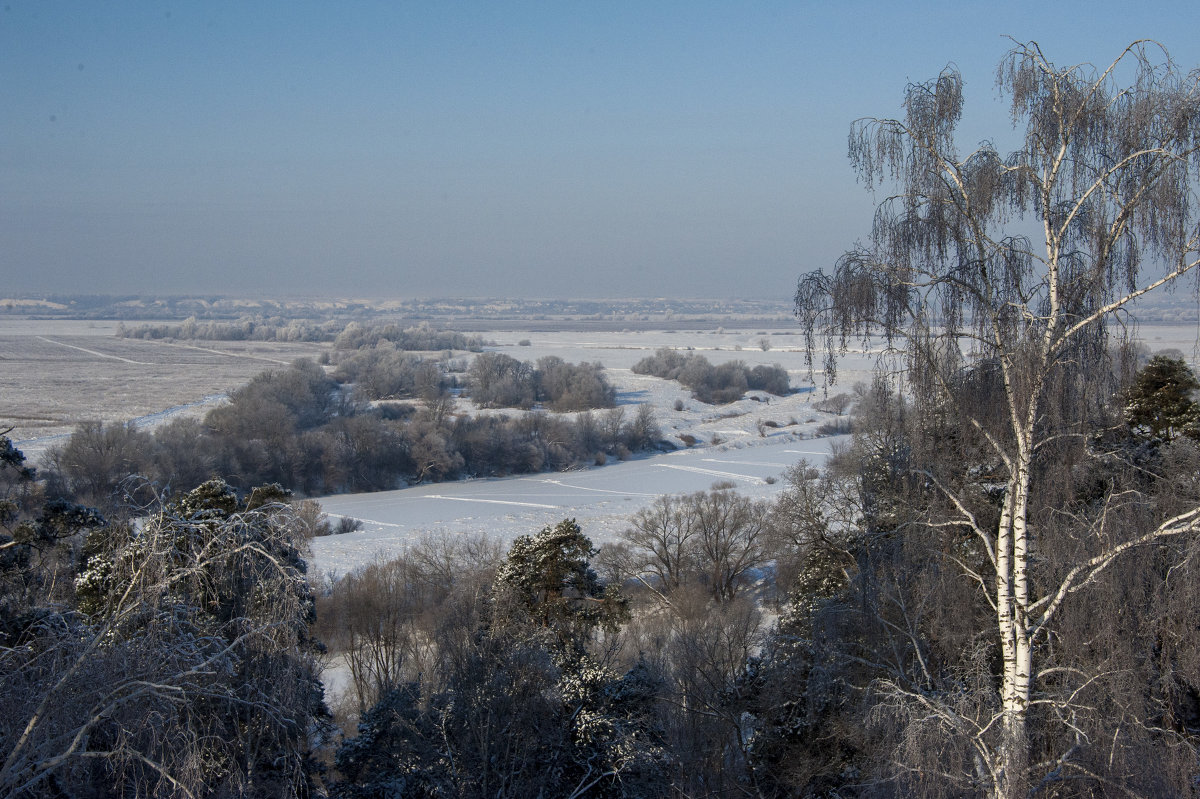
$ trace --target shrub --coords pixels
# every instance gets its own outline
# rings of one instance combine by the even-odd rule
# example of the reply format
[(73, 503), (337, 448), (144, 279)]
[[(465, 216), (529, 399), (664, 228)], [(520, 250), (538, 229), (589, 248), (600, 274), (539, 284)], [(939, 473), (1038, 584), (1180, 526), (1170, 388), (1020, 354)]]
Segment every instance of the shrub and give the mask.
[(691, 389), (695, 398), (709, 404), (724, 404), (740, 399), (749, 388), (783, 396), (791, 391), (787, 372), (780, 366), (758, 366), (750, 368), (740, 361), (732, 361), (715, 367), (703, 356), (695, 354), (683, 354), (673, 349), (661, 348), (654, 355), (643, 359), (633, 366), (632, 371), (637, 374), (647, 374), (665, 379), (676, 380)]
[(824, 436), (850, 434), (852, 431), (853, 426), (849, 418), (839, 418), (822, 424), (816, 428), (815, 434)]
[(749, 388), (753, 390), (760, 390), (778, 396), (785, 396), (791, 392), (790, 381), (787, 371), (780, 365), (776, 364), (771, 366), (759, 365), (752, 368), (747, 374), (747, 383)]
[(360, 530), (363, 526), (361, 520), (347, 516), (339, 517), (337, 524), (333, 529), (333, 533), (338, 535), (350, 533)]
[(820, 411), (834, 413), (840, 416), (845, 413), (853, 401), (853, 397), (847, 393), (840, 393), (835, 395), (827, 397), (813, 404), (814, 408)]

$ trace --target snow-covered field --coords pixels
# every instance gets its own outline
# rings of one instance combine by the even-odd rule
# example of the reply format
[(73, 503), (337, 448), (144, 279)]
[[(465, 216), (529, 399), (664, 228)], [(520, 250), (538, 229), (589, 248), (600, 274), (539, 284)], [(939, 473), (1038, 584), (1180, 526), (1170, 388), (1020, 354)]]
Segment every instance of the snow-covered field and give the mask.
[[(724, 480), (753, 496), (770, 496), (783, 488), (783, 470), (802, 458), (819, 463), (829, 451), (830, 438), (813, 438), (817, 427), (834, 417), (812, 407), (825, 394), (819, 369), (811, 383), (796, 328), (750, 330), (688, 329), (685, 321), (678, 330), (590, 332), (483, 332), (495, 349), (527, 362), (552, 354), (570, 362), (602, 362), (628, 419), (643, 402), (651, 405), (665, 436), (680, 450), (572, 472), (419, 486), (389, 492), (319, 498), (329, 513), (362, 519), (362, 531), (318, 540), (314, 545), (315, 569), (340, 573), (382, 555), (394, 554), (423, 532), (484, 533), (506, 540), (573, 516), (597, 544), (610, 540), (625, 526), (628, 516), (661, 494), (699, 491)], [(32, 456), (82, 419), (133, 420), (147, 428), (180, 414), (200, 414), (259, 370), (303, 356), (313, 357), (329, 345), (240, 342), (154, 342), (115, 338), (115, 323), (0, 319), (0, 426), (15, 424), (17, 444)], [(698, 352), (716, 364), (735, 359), (751, 364), (779, 364), (788, 370), (795, 393), (783, 398), (752, 392), (757, 397), (718, 407), (699, 403), (678, 383), (632, 373), (630, 366), (662, 346)], [(1197, 365), (1197, 327), (1186, 325), (1143, 325), (1139, 335), (1152, 352), (1172, 348)], [(849, 391), (855, 382), (870, 382), (873, 356), (852, 351), (841, 364), (834, 392)], [(470, 411), (470, 402), (460, 400), (459, 411)], [(696, 439), (693, 448), (684, 447), (686, 436)]]
[[(362, 520), (362, 531), (315, 540), (313, 565), (317, 572), (339, 574), (380, 557), (394, 557), (410, 542), (426, 533), (485, 534), (505, 542), (571, 516), (597, 545), (613, 540), (626, 526), (629, 516), (661, 494), (696, 492), (718, 482), (731, 481), (741, 493), (757, 497), (773, 496), (783, 488), (782, 472), (802, 458), (817, 465), (825, 460), (832, 443), (845, 437), (813, 437), (817, 427), (835, 417), (812, 406), (826, 395), (819, 370), (810, 383), (800, 340), (792, 330), (746, 331), (680, 331), (653, 332), (569, 333), (486, 333), (496, 349), (526, 361), (553, 354), (570, 362), (599, 361), (618, 390), (618, 400), (631, 415), (638, 403), (650, 403), (665, 436), (681, 447), (678, 451), (571, 472), (426, 485), (373, 494), (341, 495), (319, 498), (328, 513)], [(709, 406), (691, 399), (689, 392), (677, 383), (631, 373), (630, 366), (663, 345), (697, 351), (716, 364), (736, 359), (752, 365), (777, 363), (788, 369), (796, 393), (783, 398), (752, 392), (768, 402), (746, 399), (724, 406)], [(1151, 351), (1175, 349), (1196, 366), (1196, 326), (1156, 325), (1142, 328), (1141, 337)], [(874, 356), (853, 351), (840, 363), (837, 383), (828, 393), (847, 391), (857, 382), (870, 382)], [(697, 445), (683, 449), (681, 435), (695, 436)], [(760, 422), (772, 422), (781, 426), (760, 428)], [(770, 348), (764, 351), (759, 343), (766, 337)]]
[[(828, 453), (830, 438), (813, 438), (817, 427), (835, 417), (812, 408), (825, 395), (818, 372), (816, 388), (809, 380), (799, 339), (792, 330), (678, 331), (594, 333), (485, 332), (494, 349), (528, 362), (551, 354), (569, 362), (601, 362), (618, 393), (618, 404), (630, 419), (640, 404), (649, 403), (664, 434), (679, 450), (568, 472), (423, 485), (388, 492), (318, 497), (327, 514), (359, 518), (364, 527), (356, 533), (319, 538), (313, 544), (313, 568), (319, 573), (339, 574), (377, 558), (397, 555), (411, 541), (427, 533), (480, 534), (506, 541), (567, 518), (575, 518), (596, 545), (612, 540), (625, 527), (629, 516), (662, 494), (699, 492), (718, 482), (732, 482), (742, 494), (770, 497), (783, 488), (782, 472), (802, 459), (821, 463)], [(795, 393), (782, 398), (755, 391), (739, 402), (715, 406), (697, 402), (680, 383), (632, 373), (631, 366), (662, 346), (698, 352), (715, 364), (738, 359), (750, 365), (779, 364), (788, 370)], [(870, 362), (861, 354), (850, 357), (839, 377), (839, 390), (848, 390), (855, 380), (870, 380)], [(460, 411), (471, 408), (469, 402), (459, 400)], [(684, 436), (697, 442), (687, 448)]]
[(133, 421), (146, 429), (180, 415), (201, 416), (227, 393), (266, 368), (285, 366), (300, 357), (317, 357), (329, 344), (258, 342), (176, 342), (118, 338), (116, 321), (38, 320), (0, 315), (0, 430), (11, 426), (14, 443), (34, 462), (50, 446), (62, 443), (79, 421)]

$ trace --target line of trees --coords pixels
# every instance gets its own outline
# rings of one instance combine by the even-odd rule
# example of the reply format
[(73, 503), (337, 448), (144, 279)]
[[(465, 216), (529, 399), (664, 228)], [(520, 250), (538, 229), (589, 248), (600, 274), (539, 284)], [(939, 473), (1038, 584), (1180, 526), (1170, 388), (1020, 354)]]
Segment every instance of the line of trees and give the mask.
[(333, 342), (336, 350), (354, 350), (373, 347), (385, 341), (400, 350), (415, 351), (465, 350), (479, 352), (484, 344), (483, 338), (434, 328), (427, 324), (404, 327), (393, 323), (364, 325), (358, 322), (345, 323), (334, 320), (317, 322), (281, 317), (246, 316), (232, 321), (200, 321), (194, 316), (178, 323), (154, 323), (131, 327), (119, 323), (116, 335), (127, 338), (226, 341)]
[(377, 346), (386, 341), (401, 350), (434, 352), (448, 350), (465, 350), (479, 353), (486, 342), (479, 336), (469, 336), (452, 331), (436, 329), (427, 324), (405, 327), (395, 324), (367, 325), (351, 322), (333, 339), (335, 350), (357, 350)]
[(338, 357), (333, 377), (341, 383), (352, 384), (357, 395), (371, 401), (395, 399), (419, 399), (429, 401), (447, 397), (453, 389), (465, 389), (478, 408), (518, 408), (527, 410), (537, 405), (557, 413), (613, 408), (616, 403), (616, 391), (608, 382), (599, 363), (571, 364), (556, 356), (545, 356), (533, 364), (496, 352), (483, 352), (475, 356), (464, 372), (461, 360), (417, 355), (398, 348), (390, 342), (382, 342)]
[(263, 483), (276, 483), (303, 494), (382, 490), (417, 482), (559, 470), (662, 447), (662, 435), (651, 407), (643, 404), (630, 414), (622, 407), (564, 417), (539, 411), (514, 417), (484, 414), (471, 416), (450, 414), (451, 401), (443, 386), (432, 386), (433, 370), (425, 397), (418, 405), (372, 407), (358, 399), (311, 361), (299, 360), (289, 368), (264, 372), (230, 394), (229, 402), (210, 411), (203, 421), (180, 418), (149, 432), (130, 424), (83, 422), (65, 444), (46, 453), (47, 477), (55, 493), (106, 509), (124, 501), (125, 479), (136, 473), (148, 480), (134, 499), (147, 502), (147, 485), (185, 492), (217, 474), (241, 491)]

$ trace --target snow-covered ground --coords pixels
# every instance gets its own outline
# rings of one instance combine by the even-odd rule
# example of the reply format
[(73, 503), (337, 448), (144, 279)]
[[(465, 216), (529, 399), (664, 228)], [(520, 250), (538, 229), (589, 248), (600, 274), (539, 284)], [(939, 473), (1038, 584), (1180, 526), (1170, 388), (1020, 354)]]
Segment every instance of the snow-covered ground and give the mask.
[[(795, 330), (667, 331), (596, 333), (485, 333), (495, 349), (529, 362), (553, 354), (569, 362), (601, 362), (618, 392), (618, 401), (630, 417), (640, 403), (650, 403), (665, 436), (680, 450), (576, 471), (418, 486), (388, 492), (319, 498), (327, 513), (357, 518), (364, 522), (362, 531), (315, 540), (313, 564), (318, 573), (342, 573), (377, 558), (397, 555), (409, 542), (428, 532), (484, 534), (506, 541), (569, 517), (576, 518), (596, 545), (611, 541), (626, 525), (629, 516), (661, 494), (696, 492), (726, 480), (749, 496), (770, 497), (783, 489), (782, 472), (801, 459), (821, 464), (838, 438), (813, 437), (821, 424), (836, 418), (812, 407), (827, 394), (819, 369), (811, 382)], [(765, 402), (748, 398), (722, 407), (697, 403), (679, 383), (632, 373), (630, 366), (663, 346), (699, 352), (715, 364), (737, 359), (752, 365), (777, 363), (787, 369), (796, 392), (785, 398), (750, 392)], [(1197, 328), (1192, 325), (1144, 325), (1139, 334), (1151, 352), (1175, 348), (1196, 367)], [(849, 391), (856, 382), (871, 382), (874, 355), (852, 351), (840, 362), (837, 383), (828, 393)], [(695, 437), (696, 445), (685, 449), (681, 435)]]
[[(803, 353), (791, 330), (583, 333), (486, 333), (494, 349), (528, 362), (551, 354), (569, 362), (601, 362), (618, 393), (618, 404), (630, 419), (641, 403), (652, 406), (664, 437), (680, 449), (574, 471), (415, 486), (394, 491), (317, 498), (329, 515), (359, 518), (364, 527), (356, 533), (320, 538), (313, 543), (313, 567), (317, 573), (341, 574), (378, 557), (394, 557), (411, 541), (429, 532), (480, 534), (504, 541), (574, 517), (596, 545), (613, 540), (626, 525), (629, 516), (661, 495), (701, 491), (718, 482), (732, 482), (740, 493), (758, 497), (772, 496), (784, 488), (783, 472), (802, 458), (820, 464), (829, 452), (831, 438), (815, 437), (818, 426), (835, 418), (812, 407), (825, 396), (819, 372), (816, 385), (809, 381)], [(716, 364), (739, 359), (750, 365), (779, 364), (788, 370), (795, 393), (782, 398), (751, 391), (744, 400), (726, 405), (707, 405), (694, 400), (680, 383), (632, 373), (631, 366), (662, 346), (698, 352)], [(870, 380), (870, 360), (861, 353), (850, 355), (839, 377), (838, 391), (849, 390), (853, 382)], [(459, 411), (472, 410), (469, 401), (459, 400)], [(686, 447), (686, 436), (696, 443)]]
[(506, 541), (573, 517), (596, 545), (611, 541), (626, 526), (628, 517), (663, 494), (686, 493), (707, 489), (715, 482), (732, 482), (740, 493), (756, 497), (772, 496), (783, 488), (782, 472), (802, 458), (819, 465), (829, 453), (830, 442), (844, 437), (806, 439), (787, 433), (777, 433), (759, 446), (726, 445), (694, 448), (576, 471), (423, 485), (387, 492), (330, 496), (319, 499), (326, 512), (335, 516), (349, 516), (363, 521), (363, 529), (354, 533), (318, 538), (313, 541), (312, 565), (317, 574), (342, 573), (381, 557), (395, 557), (411, 541), (427, 532), (480, 534)]
[[(628, 419), (643, 402), (651, 406), (665, 437), (680, 450), (572, 472), (418, 486), (390, 492), (319, 498), (328, 512), (364, 520), (361, 532), (318, 540), (314, 546), (315, 569), (342, 573), (379, 555), (395, 554), (409, 541), (427, 531), (486, 533), (504, 540), (574, 516), (597, 544), (612, 539), (625, 525), (627, 517), (662, 493), (694, 492), (727, 480), (749, 495), (768, 496), (782, 489), (781, 472), (801, 458), (818, 463), (828, 452), (830, 438), (814, 438), (818, 426), (835, 418), (812, 407), (826, 395), (819, 369), (811, 381), (796, 327), (699, 331), (682, 322), (675, 330), (590, 332), (483, 332), (491, 348), (529, 362), (551, 354), (569, 362), (602, 362)], [(261, 368), (302, 355), (313, 357), (329, 345), (233, 343), (186, 345), (115, 338), (115, 323), (0, 319), (0, 356), (8, 365), (0, 374), (0, 422), (35, 428), (49, 426), (35, 420), (50, 416), (60, 430), (84, 418), (131, 419), (148, 428), (181, 415), (201, 416), (233, 388)], [(796, 392), (785, 398), (760, 393), (726, 406), (711, 406), (695, 401), (679, 383), (631, 373), (631, 366), (662, 346), (699, 352), (715, 364), (738, 359), (750, 365), (778, 364), (787, 369)], [(1186, 325), (1143, 325), (1138, 333), (1150, 351), (1173, 349), (1197, 366), (1197, 327)], [(871, 379), (873, 355), (850, 351), (840, 364), (835, 394)], [(62, 438), (22, 437), (18, 445), (33, 457)], [(469, 401), (459, 400), (459, 412), (473, 412)]]

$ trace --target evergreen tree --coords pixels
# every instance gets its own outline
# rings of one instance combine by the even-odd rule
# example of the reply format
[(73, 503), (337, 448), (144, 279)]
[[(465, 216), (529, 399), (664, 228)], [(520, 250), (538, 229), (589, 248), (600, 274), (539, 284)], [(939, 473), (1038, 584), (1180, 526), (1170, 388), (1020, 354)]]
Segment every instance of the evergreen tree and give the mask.
[(548, 526), (535, 536), (520, 536), (514, 542), (506, 560), (499, 569), (496, 580), (497, 599), (511, 601), (537, 624), (554, 632), (560, 645), (580, 652), (597, 626), (614, 631), (628, 616), (626, 602), (615, 586), (603, 586), (588, 560), (598, 552), (574, 520), (564, 520), (552, 528)]
[(1194, 439), (1200, 439), (1200, 407), (1191, 396), (1200, 386), (1200, 382), (1183, 360), (1161, 355), (1154, 356), (1140, 372), (1125, 396), (1125, 420), (1136, 431), (1167, 442), (1182, 434)]

